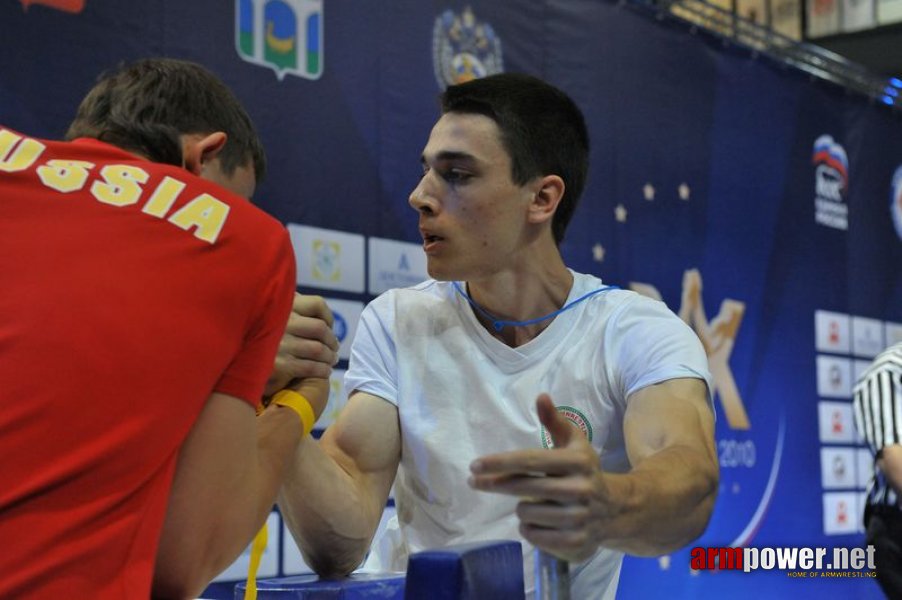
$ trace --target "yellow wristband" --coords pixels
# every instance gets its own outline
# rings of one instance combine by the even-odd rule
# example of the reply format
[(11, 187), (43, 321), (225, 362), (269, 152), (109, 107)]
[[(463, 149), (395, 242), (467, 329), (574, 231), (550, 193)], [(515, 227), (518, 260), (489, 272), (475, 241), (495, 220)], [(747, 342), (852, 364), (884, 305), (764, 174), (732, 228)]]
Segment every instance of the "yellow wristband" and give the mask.
[(281, 406), (287, 407), (295, 411), (300, 418), (302, 427), (302, 436), (306, 436), (313, 428), (316, 419), (314, 411), (309, 401), (302, 395), (292, 390), (285, 389), (275, 394), (272, 399), (272, 403)]

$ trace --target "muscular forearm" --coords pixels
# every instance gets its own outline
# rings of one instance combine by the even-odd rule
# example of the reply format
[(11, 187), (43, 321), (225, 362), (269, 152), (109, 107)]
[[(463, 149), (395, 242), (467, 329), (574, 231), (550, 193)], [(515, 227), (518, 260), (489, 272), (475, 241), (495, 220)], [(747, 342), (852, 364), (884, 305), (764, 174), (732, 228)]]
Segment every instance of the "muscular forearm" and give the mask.
[[(276, 502), (276, 497), (289, 472), (296, 450), (299, 446), (298, 427), (289, 427), (289, 433), (285, 432), (285, 417), (287, 412), (288, 421), (299, 421), (299, 417), (291, 408), (271, 406), (258, 417), (257, 466), (255, 474), (256, 484), (248, 488), (256, 490), (247, 502), (253, 506), (251, 512), (254, 516), (244, 533), (253, 534), (262, 526)], [(318, 419), (328, 402), (329, 388), (329, 379), (309, 378), (292, 384), (290, 388), (302, 394), (310, 403)], [(239, 540), (237, 552), (242, 551), (247, 543), (241, 544), (242, 534), (232, 536)], [(230, 559), (223, 567), (231, 563)]]
[(712, 512), (718, 484), (717, 468), (711, 457), (703, 456), (699, 451), (682, 446), (671, 446), (648, 457), (628, 474), (601, 474), (616, 509), (601, 527), (603, 538), (601, 545), (639, 556), (652, 556), (674, 551), (699, 536), (704, 530)]
[(272, 407), (255, 419), (252, 427), (228, 434), (228, 426), (214, 414), (192, 433), (181, 452), (157, 556), (153, 590), (155, 597), (195, 597), (211, 579), (238, 556), (267, 518), (300, 436), (300, 420), (289, 408)]
[(344, 576), (354, 570), (363, 560), (381, 516), (384, 500), (370, 498), (362, 487), (355, 482), (352, 476), (324, 451), (321, 445), (308, 437), (298, 448), (293, 465), (279, 495), (278, 502), (282, 514), (308, 564), (320, 575), (326, 577)]

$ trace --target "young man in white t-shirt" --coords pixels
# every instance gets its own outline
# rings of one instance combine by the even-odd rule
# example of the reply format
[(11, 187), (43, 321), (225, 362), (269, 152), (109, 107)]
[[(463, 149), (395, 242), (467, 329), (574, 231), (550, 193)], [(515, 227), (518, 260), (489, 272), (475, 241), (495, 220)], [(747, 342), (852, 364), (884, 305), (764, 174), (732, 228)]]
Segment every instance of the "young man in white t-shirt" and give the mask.
[(346, 575), (360, 564), (370, 546), (393, 482), (398, 516), (374, 544), (369, 564), (380, 569), (404, 569), (409, 553), (450, 544), (491, 539), (522, 540), (527, 594), (533, 586), (531, 551), (536, 546), (571, 563), (574, 599), (614, 598), (623, 552), (650, 556), (675, 550), (701, 534), (711, 514), (718, 482), (708, 368), (704, 350), (694, 333), (661, 303), (603, 285), (597, 278), (568, 270), (557, 248), (584, 185), (588, 162), (588, 137), (581, 112), (565, 93), (528, 75), (501, 74), (450, 87), (442, 96), (443, 114), (434, 127), (422, 155), (423, 175), (409, 202), (418, 213), (431, 280), (411, 288), (389, 291), (368, 305), (359, 323), (345, 385), (352, 392), (347, 406), (319, 443), (305, 439), (296, 454), (293, 470), (280, 495), (281, 510), (310, 565), (322, 575)]

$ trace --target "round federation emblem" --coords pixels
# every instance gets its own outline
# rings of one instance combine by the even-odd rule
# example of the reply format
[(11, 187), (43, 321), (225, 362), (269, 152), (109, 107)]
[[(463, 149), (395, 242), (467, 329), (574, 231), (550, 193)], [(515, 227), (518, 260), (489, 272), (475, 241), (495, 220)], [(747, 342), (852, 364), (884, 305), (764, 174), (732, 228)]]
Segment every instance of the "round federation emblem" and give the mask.
[[(590, 443), (593, 438), (593, 431), (592, 427), (584, 413), (574, 407), (562, 405), (556, 407), (557, 411), (563, 415), (569, 421), (581, 430)], [(554, 446), (550, 434), (543, 425), (541, 429), (542, 444), (544, 448), (553, 448)]]

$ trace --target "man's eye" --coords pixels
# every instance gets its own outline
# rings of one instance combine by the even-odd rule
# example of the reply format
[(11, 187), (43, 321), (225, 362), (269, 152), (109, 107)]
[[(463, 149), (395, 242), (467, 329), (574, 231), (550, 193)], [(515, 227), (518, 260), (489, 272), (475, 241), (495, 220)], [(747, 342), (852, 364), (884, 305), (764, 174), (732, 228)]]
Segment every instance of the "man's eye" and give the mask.
[(467, 172), (456, 169), (450, 169), (443, 174), (443, 176), (447, 181), (452, 182), (462, 182), (470, 178), (471, 175)]

